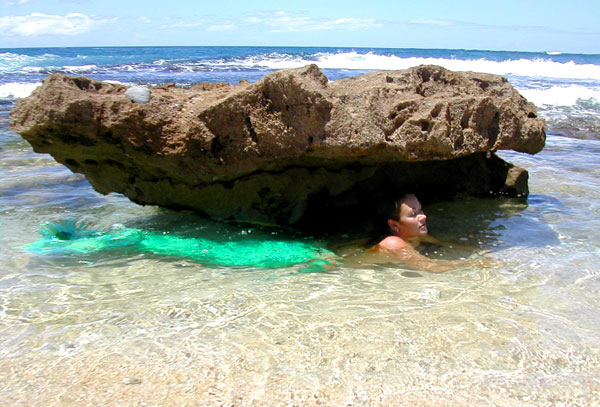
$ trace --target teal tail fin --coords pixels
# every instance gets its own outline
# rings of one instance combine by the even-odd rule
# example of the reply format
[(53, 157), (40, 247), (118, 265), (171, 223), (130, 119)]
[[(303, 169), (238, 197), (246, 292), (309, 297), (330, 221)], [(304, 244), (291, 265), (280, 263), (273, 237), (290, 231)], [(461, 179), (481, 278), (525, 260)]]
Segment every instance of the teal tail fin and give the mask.
[(49, 222), (44, 225), (40, 231), (40, 233), (43, 237), (48, 239), (69, 240), (73, 240), (90, 235), (90, 232), (85, 230), (83, 222), (72, 219), (66, 219), (58, 222)]
[(323, 258), (330, 257), (334, 254), (316, 245), (313, 241), (291, 240), (275, 240), (268, 236), (239, 236), (220, 241), (197, 237), (190, 237), (165, 233), (151, 232), (115, 224), (110, 230), (105, 232), (86, 229), (81, 221), (69, 219), (58, 222), (51, 222), (44, 225), (41, 230), (42, 239), (25, 246), (26, 250), (40, 254), (57, 255), (87, 254), (108, 250), (124, 250), (163, 256), (171, 256), (191, 259), (205, 265), (235, 267), (280, 268), (298, 264), (308, 263), (301, 272), (324, 272), (330, 267), (332, 262)]

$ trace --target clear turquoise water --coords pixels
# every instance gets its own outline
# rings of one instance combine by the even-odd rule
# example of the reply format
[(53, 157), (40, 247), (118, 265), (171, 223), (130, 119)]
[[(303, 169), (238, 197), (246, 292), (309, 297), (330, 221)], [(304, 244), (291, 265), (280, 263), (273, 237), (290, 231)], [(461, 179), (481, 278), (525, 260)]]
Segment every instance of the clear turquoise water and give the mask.
[[(94, 192), (84, 178), (55, 163), (49, 156), (34, 154), (26, 142), (8, 129), (8, 112), (16, 98), (7, 96), (0, 103), (0, 372), (20, 368), (18, 376), (0, 373), (4, 386), (0, 401), (21, 406), (35, 387), (55, 401), (60, 399), (65, 376), (75, 383), (84, 378), (96, 386), (109, 373), (92, 369), (114, 356), (139, 370), (112, 371), (117, 386), (131, 372), (157, 391), (170, 380), (198, 380), (198, 373), (212, 390), (195, 394), (198, 401), (216, 398), (239, 405), (250, 405), (252, 397), (272, 404), (303, 400), (307, 406), (326, 399), (332, 404), (378, 405), (386, 400), (438, 400), (440, 405), (595, 405), (600, 393), (600, 182), (599, 100), (594, 99), (600, 78), (593, 78), (598, 56), (559, 56), (541, 77), (514, 75), (509, 78), (520, 89), (542, 91), (534, 96), (551, 103), (556, 92), (582, 97), (570, 104), (546, 103), (540, 113), (550, 120), (547, 147), (534, 157), (505, 151), (501, 156), (529, 170), (531, 195), (526, 203), (464, 197), (426, 207), (431, 232), (439, 238), (487, 251), (497, 264), (490, 268), (465, 267), (442, 275), (411, 271), (400, 266), (355, 264), (350, 254), (321, 273), (301, 273), (307, 263), (304, 258), (273, 268), (209, 261), (177, 251), (145, 250), (136, 244), (81, 252), (26, 251), (38, 239), (45, 223), (76, 219), (105, 235), (131, 229), (147, 236), (201, 242), (248, 242), (283, 241), (293, 245), (322, 248), (326, 243), (285, 231), (228, 224), (202, 219), (193, 214), (138, 206), (117, 195), (102, 196)], [(24, 83), (34, 83), (47, 72), (84, 62), (100, 68), (79, 68), (86, 74), (128, 82), (136, 78), (190, 81), (195, 78), (237, 80), (245, 75), (257, 79), (273, 66), (298, 59), (329, 62), (340, 57), (349, 67), (327, 68), (330, 78), (362, 73), (351, 50), (290, 50), (218, 49), (213, 56), (200, 49), (135, 49), (127, 62), (107, 49), (89, 51), (85, 49), (51, 50), (4, 50), (22, 65), (3, 66), (0, 87), (16, 89)], [(361, 57), (369, 62), (383, 55), (389, 65), (412, 57), (450, 59), (455, 51), (373, 50)], [(498, 67), (519, 60), (534, 61), (545, 56), (481, 52), (458, 57), (481, 68), (481, 57)], [(476, 255), (448, 249), (431, 249), (428, 255), (435, 258), (456, 258)], [(574, 71), (592, 78), (561, 78), (557, 71), (571, 60), (576, 60)], [(205, 68), (185, 71), (192, 63)], [(158, 55), (171, 62), (160, 64)], [(188, 60), (195, 51), (199, 60)]]

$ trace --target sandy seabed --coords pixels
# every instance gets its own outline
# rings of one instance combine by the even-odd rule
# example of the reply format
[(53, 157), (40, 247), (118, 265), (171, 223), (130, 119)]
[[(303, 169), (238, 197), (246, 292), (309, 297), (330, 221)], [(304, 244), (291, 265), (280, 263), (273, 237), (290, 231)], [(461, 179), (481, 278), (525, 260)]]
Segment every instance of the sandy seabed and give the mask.
[[(351, 357), (333, 374), (325, 376), (300, 372), (293, 366), (275, 366), (272, 371), (264, 371), (263, 364), (253, 365), (251, 359), (241, 356), (228, 360), (208, 360), (201, 354), (186, 352), (174, 354), (161, 353), (158, 348), (146, 353), (145, 357), (114, 352), (101, 355), (81, 351), (69, 356), (54, 357), (26, 356), (1, 360), (0, 365), (0, 405), (7, 406), (205, 406), (561, 406), (599, 406), (600, 382), (596, 379), (572, 381), (567, 377), (532, 376), (516, 370), (511, 377), (492, 371), (459, 371), (433, 372), (418, 363), (401, 364), (393, 359), (375, 361), (367, 370), (353, 370)], [(324, 358), (316, 362), (327, 364), (323, 371), (329, 371), (341, 360), (328, 360)]]

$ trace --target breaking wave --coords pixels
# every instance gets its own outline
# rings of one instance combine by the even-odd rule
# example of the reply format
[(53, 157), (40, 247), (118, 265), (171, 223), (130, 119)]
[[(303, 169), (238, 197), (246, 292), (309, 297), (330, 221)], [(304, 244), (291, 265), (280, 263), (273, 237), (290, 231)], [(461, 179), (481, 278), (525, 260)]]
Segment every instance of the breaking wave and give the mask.
[(36, 56), (32, 56), (10, 52), (0, 53), (0, 73), (7, 72), (12, 72), (21, 70), (27, 67), (42, 67), (59, 59), (59, 56), (52, 54), (44, 54)]
[(28, 96), (32, 93), (34, 89), (38, 87), (42, 83), (8, 83), (0, 85), (0, 98), (23, 98)]
[(374, 51), (364, 52), (353, 50), (344, 50), (335, 52), (271, 52), (237, 56), (200, 57), (191, 55), (183, 58), (179, 55), (172, 57), (135, 59), (131, 54), (116, 55), (109, 58), (94, 58), (93, 56), (79, 55), (64, 57), (48, 53), (36, 56), (23, 55), (12, 52), (0, 53), (0, 72), (42, 72), (57, 71), (79, 73), (94, 72), (110, 70), (115, 71), (147, 70), (152, 71), (188, 71), (234, 69), (255, 69), (266, 70), (292, 68), (314, 63), (323, 69), (372, 70), (397, 70), (424, 64), (440, 65), (452, 70), (485, 72), (502, 75), (570, 79), (585, 79), (600, 80), (600, 64), (586, 63), (586, 59), (574, 55), (570, 61), (566, 55), (561, 56), (561, 61), (553, 60), (552, 56), (544, 54), (534, 54), (529, 59), (518, 53), (509, 53), (501, 59), (491, 54), (461, 52), (460, 58), (452, 54), (431, 57), (396, 55), (391, 51), (378, 53)]
[(568, 86), (555, 86), (545, 89), (518, 89), (520, 93), (530, 101), (539, 106), (573, 106), (584, 103), (590, 105), (600, 105), (600, 87), (596, 88), (585, 87), (580, 85), (570, 85)]
[(249, 67), (254, 66), (259, 66), (272, 69), (279, 69), (299, 67), (315, 62), (322, 69), (384, 70), (397, 70), (425, 64), (439, 65), (451, 70), (484, 72), (501, 75), (571, 79), (587, 79), (600, 80), (600, 66), (592, 64), (579, 64), (572, 61), (566, 62), (558, 62), (543, 58), (527, 59), (512, 59), (501, 61), (482, 59), (429, 58), (423, 57), (401, 57), (393, 55), (382, 55), (370, 52), (364, 54), (353, 51), (352, 52), (330, 53), (318, 53), (311, 57), (276, 54), (249, 57), (239, 61), (240, 65)]

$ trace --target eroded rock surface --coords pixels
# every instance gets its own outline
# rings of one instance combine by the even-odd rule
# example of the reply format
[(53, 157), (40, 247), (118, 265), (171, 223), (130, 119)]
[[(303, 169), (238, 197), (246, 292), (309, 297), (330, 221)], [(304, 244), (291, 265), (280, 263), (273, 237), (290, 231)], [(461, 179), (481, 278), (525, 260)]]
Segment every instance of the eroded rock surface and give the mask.
[(486, 74), (453, 72), (437, 66), (422, 66), (402, 71), (379, 71), (330, 83), (315, 64), (303, 68), (273, 72), (256, 83), (242, 82), (237, 85), (203, 83), (186, 90), (170, 85), (153, 87), (149, 103), (133, 103), (125, 94), (127, 87), (84, 78), (51, 74), (31, 96), (18, 102), (11, 113), (11, 127), (31, 143), (36, 152), (48, 153), (75, 172), (81, 172), (100, 193), (120, 192), (136, 202), (174, 208), (190, 208), (212, 216), (270, 223), (309, 225), (338, 213), (391, 199), (402, 188), (431, 196), (458, 192), (527, 195), (527, 173), (495, 156), (494, 151), (507, 149), (534, 154), (544, 148), (545, 124), (537, 115), (535, 106), (527, 101), (502, 77)]

